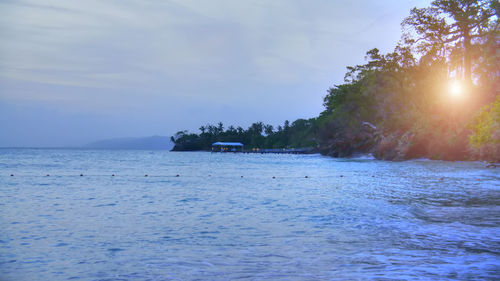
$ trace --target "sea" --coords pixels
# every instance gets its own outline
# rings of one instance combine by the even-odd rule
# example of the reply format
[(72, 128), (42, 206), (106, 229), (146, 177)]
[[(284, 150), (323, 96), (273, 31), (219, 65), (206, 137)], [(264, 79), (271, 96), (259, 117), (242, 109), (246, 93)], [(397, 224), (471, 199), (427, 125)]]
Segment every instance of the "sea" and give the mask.
[(485, 162), (450, 162), (421, 159), (401, 162), (378, 161), (369, 156), (341, 159), (312, 155), (147, 151), (143, 150), (19, 149), (0, 149), (0, 281), (65, 280), (500, 280), (500, 168), (487, 168)]

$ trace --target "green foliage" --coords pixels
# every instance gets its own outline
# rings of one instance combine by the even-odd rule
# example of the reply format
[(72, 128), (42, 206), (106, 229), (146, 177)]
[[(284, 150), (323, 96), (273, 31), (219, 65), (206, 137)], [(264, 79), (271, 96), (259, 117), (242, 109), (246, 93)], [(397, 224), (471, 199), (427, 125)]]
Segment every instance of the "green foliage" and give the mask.
[[(210, 149), (212, 143), (218, 141), (236, 141), (244, 143), (246, 148), (284, 148), (317, 146), (322, 153), (342, 157), (357, 152), (373, 151), (382, 158), (403, 159), (407, 157), (424, 157), (454, 160), (467, 158), (467, 148), (483, 159), (499, 153), (499, 120), (500, 60), (499, 43), (500, 27), (499, 17), (500, 5), (497, 0), (434, 0), (428, 8), (414, 8), (403, 22), (404, 33), (401, 41), (392, 52), (383, 55), (376, 47), (365, 54), (366, 64), (347, 67), (344, 84), (332, 86), (323, 100), (325, 109), (317, 118), (297, 120), (291, 123), (287, 121), (276, 128), (259, 122), (252, 124), (248, 129), (229, 127), (225, 130), (223, 124), (201, 126), (199, 135), (181, 131), (173, 137), (176, 150)], [(465, 86), (463, 98), (452, 98), (449, 94), (449, 80), (462, 78)], [(480, 113), (471, 126), (467, 127), (481, 107), (496, 99), (495, 103)]]
[[(320, 150), (333, 155), (348, 155), (352, 152), (366, 150), (367, 138), (363, 124), (368, 121), (378, 128), (378, 136), (372, 137), (384, 139), (381, 150), (388, 151), (397, 158), (401, 158), (400, 153), (416, 157), (429, 157), (436, 154), (443, 159), (462, 159), (466, 157), (465, 153), (469, 130), (465, 125), (469, 122), (480, 107), (498, 95), (499, 83), (499, 37), (498, 5), (497, 1), (445, 0), (434, 0), (428, 8), (412, 9), (409, 17), (403, 21), (404, 33), (401, 43), (390, 53), (383, 55), (375, 48), (366, 53), (367, 64), (348, 67), (344, 84), (335, 86), (329, 89), (324, 101), (325, 109), (317, 120), (318, 133), (317, 138)], [(464, 76), (465, 92), (463, 97), (454, 99), (450, 96), (448, 86), (452, 78), (458, 78)], [(473, 76), (475, 80), (475, 86), (471, 80)]]
[(422, 55), (422, 59), (447, 58), (456, 71), (462, 71), (465, 80), (467, 84), (471, 85), (472, 81), (473, 59), (474, 43), (483, 40), (487, 33), (493, 31), (498, 32), (498, 0), (434, 0), (429, 8), (412, 9), (409, 17), (404, 20), (403, 25), (405, 29), (404, 39), (410, 44), (414, 44), (418, 53)]
[(491, 104), (484, 107), (474, 120), (471, 126), (472, 133), (469, 139), (472, 151), (481, 158), (493, 161), (500, 161), (500, 95), (498, 95), (495, 101)]
[(201, 149), (200, 138), (198, 135), (194, 134), (190, 134), (186, 131), (180, 131), (175, 134), (176, 135), (171, 137), (171, 141), (174, 142), (178, 150), (197, 150)]
[(276, 129), (271, 125), (266, 125), (261, 122), (254, 123), (246, 130), (240, 127), (229, 126), (226, 131), (220, 121), (216, 126), (210, 124), (200, 127), (201, 134), (191, 134), (186, 131), (182, 131), (171, 137), (175, 145), (173, 149), (178, 151), (191, 150), (211, 150), (211, 144), (218, 141), (225, 142), (240, 142), (244, 144), (246, 149), (259, 148), (286, 148), (315, 147), (316, 143), (315, 139), (316, 119), (312, 118), (307, 120), (303, 119), (298, 119), (291, 124), (287, 121)]

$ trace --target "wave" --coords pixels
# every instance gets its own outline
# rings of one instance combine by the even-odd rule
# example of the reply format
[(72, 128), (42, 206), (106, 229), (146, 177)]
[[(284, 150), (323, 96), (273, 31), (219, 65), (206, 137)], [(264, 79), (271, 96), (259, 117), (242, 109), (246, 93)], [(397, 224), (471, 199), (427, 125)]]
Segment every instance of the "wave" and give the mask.
[(365, 154), (355, 154), (352, 156), (347, 159), (356, 160), (376, 160), (372, 153), (369, 153)]

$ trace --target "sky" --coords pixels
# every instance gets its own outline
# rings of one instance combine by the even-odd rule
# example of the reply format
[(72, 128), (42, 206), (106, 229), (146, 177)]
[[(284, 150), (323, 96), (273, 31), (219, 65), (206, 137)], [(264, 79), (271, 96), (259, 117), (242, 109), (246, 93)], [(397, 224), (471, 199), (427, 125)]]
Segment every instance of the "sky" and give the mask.
[(343, 83), (346, 66), (364, 63), (365, 52), (377, 46), (383, 53), (392, 51), (401, 36), (401, 21), (408, 15), (411, 8), (428, 6), (430, 1), (424, 0), (211, 0), (95, 0), (76, 1), (44, 0), (0, 0), (0, 143), (0, 147), (48, 147), (79, 146), (99, 139), (160, 135), (169, 136), (182, 129), (197, 132), (201, 125), (218, 123), (246, 127), (258, 121), (277, 126), (287, 120), (316, 117), (323, 109), (323, 98), (330, 87)]

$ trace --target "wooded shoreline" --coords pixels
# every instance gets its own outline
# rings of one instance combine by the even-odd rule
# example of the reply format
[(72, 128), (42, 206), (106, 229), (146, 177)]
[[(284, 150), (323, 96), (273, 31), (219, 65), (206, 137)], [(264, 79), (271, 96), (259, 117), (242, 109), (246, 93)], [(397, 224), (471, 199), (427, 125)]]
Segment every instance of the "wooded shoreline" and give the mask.
[(313, 147), (322, 154), (334, 157), (347, 157), (357, 153), (371, 153), (378, 159), (398, 161), (417, 158), (424, 158), (444, 160), (483, 160), (500, 163), (500, 36), (499, 1), (434, 0), (428, 8), (414, 8), (402, 23), (403, 33), (400, 41), (392, 53), (382, 54), (375, 48), (366, 53), (367, 64), (347, 67), (344, 84), (331, 86), (324, 99), (325, 110), (316, 118), (288, 121), (276, 128), (258, 121), (246, 129), (231, 126), (225, 131), (223, 124), (202, 126), (200, 135), (181, 131), (171, 138), (175, 145), (173, 151), (200, 150), (209, 150), (211, 143), (217, 141), (239, 141), (249, 148), (278, 149), (297, 147)]

